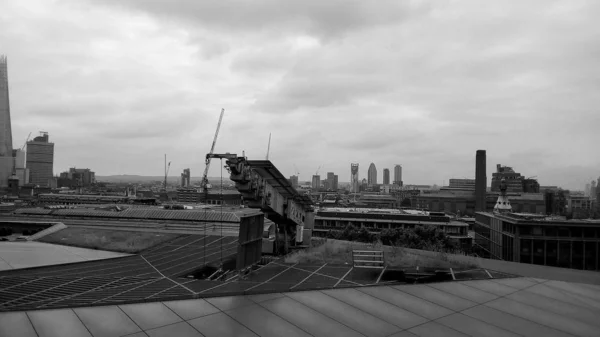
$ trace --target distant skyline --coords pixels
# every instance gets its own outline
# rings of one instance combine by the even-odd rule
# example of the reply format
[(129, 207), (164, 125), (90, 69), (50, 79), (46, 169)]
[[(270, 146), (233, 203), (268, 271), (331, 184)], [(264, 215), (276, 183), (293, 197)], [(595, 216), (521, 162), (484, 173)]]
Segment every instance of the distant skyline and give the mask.
[[(20, 149), (29, 132), (47, 131), (55, 144), (55, 174), (74, 166), (90, 168), (100, 176), (118, 174), (163, 175), (165, 152), (171, 164), (170, 174), (178, 175), (187, 167), (197, 177), (204, 169), (204, 155), (209, 151), (221, 107), (226, 112), (215, 152), (245, 153), (251, 159), (265, 159), (270, 132), (272, 136), (269, 157), (287, 178), (299, 170), (301, 181), (308, 181), (321, 164), (320, 173), (335, 172), (341, 182), (350, 181), (350, 163), (360, 163), (359, 179), (365, 179), (370, 162), (383, 170), (401, 162), (405, 184), (441, 184), (451, 178), (474, 178), (476, 149), (487, 149), (488, 186), (497, 163), (510, 166), (527, 177), (536, 175), (540, 184), (583, 190), (586, 183), (600, 176), (600, 156), (596, 155), (600, 141), (600, 35), (600, 1), (585, 0), (488, 1), (484, 6), (478, 0), (401, 2), (385, 0), (375, 3), (347, 0), (285, 2), (266, 0), (144, 2), (137, 0), (7, 0), (0, 11), (0, 53), (8, 56), (13, 145)], [(219, 176), (221, 165), (214, 161), (209, 176)]]

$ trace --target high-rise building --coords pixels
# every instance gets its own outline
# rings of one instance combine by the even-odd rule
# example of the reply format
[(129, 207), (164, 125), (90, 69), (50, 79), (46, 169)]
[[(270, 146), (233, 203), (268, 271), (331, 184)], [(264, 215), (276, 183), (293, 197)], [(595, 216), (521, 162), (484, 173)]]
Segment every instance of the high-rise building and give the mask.
[(30, 183), (41, 186), (51, 186), (53, 180), (53, 171), (54, 143), (49, 143), (48, 132), (41, 132), (40, 136), (36, 137), (31, 141), (27, 142), (27, 147), (26, 166), (30, 172)]
[(13, 152), (13, 156), (15, 160), (15, 173), (19, 181), (19, 185), (21, 186), (29, 182), (29, 171), (26, 167), (25, 156), (25, 151), (16, 148)]
[(331, 188), (333, 191), (337, 191), (339, 187), (338, 186), (338, 175), (334, 175), (333, 177), (333, 181), (331, 187)]
[(327, 190), (329, 189), (333, 190), (333, 185), (334, 173), (332, 172), (328, 172), (327, 175)]
[(394, 179), (393, 183), (396, 185), (402, 186), (403, 185), (402, 178), (402, 166), (398, 164), (394, 166)]
[(390, 170), (386, 168), (384, 168), (383, 173), (383, 184), (385, 185), (389, 185), (390, 183)]
[(290, 179), (290, 184), (293, 186), (291, 187), (298, 188), (298, 176), (296, 175), (291, 175), (289, 181)]
[(591, 194), (591, 186), (588, 182), (585, 186), (584, 193), (586, 196), (590, 196)]
[(486, 150), (477, 150), (476, 155), (476, 161), (475, 184), (475, 211), (486, 211), (486, 191), (487, 187), (486, 164)]
[(321, 184), (320, 181), (320, 175), (313, 175), (312, 178), (312, 189), (318, 190), (319, 189)]
[(191, 174), (189, 168), (185, 168), (181, 174), (181, 179), (180, 186), (183, 187), (189, 187), (190, 185)]
[(378, 184), (377, 183), (377, 170), (374, 163), (371, 163), (368, 170), (367, 180), (367, 184), (370, 186)]
[(357, 163), (351, 163), (351, 192), (356, 193), (360, 192), (360, 185), (358, 173), (359, 169), (359, 164)]
[(590, 197), (595, 198), (595, 195), (596, 197), (598, 187), (596, 185), (596, 181), (592, 180), (591, 182), (590, 191)]
[(14, 168), (14, 163), (12, 143), (12, 136), (10, 112), (9, 92), (8, 81), (7, 59), (5, 55), (0, 55), (0, 188), (4, 188), (8, 187), (8, 179), (12, 176)]

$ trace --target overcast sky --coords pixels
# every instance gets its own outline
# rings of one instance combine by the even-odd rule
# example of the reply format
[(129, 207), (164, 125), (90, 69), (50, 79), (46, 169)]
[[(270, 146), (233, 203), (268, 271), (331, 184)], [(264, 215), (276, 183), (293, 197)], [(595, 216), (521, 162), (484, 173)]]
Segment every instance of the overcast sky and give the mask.
[[(360, 163), (360, 178), (365, 177), (370, 162), (376, 163), (380, 183), (385, 169), (401, 163), (406, 184), (441, 184), (451, 178), (474, 178), (476, 149), (487, 149), (488, 179), (498, 163), (509, 165), (526, 176), (537, 176), (541, 184), (579, 189), (600, 175), (600, 1), (499, 0), (491, 1), (303, 0), (204, 1), (190, 0), (152, 1), (141, 0), (7, 0), (0, 9), (0, 53), (8, 56), (12, 126), (15, 148), (23, 144), (29, 132), (48, 131), (55, 146), (55, 174), (72, 167), (88, 167), (100, 175), (125, 174), (162, 175), (164, 153), (172, 163), (170, 175), (178, 175), (185, 168), (191, 168), (193, 176), (200, 176), (211, 144), (221, 107), (226, 110), (215, 152), (245, 153), (251, 159), (264, 159), (270, 132), (272, 136), (270, 158), (286, 177), (300, 171), (300, 180), (308, 180), (321, 164), (321, 177), (333, 170), (341, 181), (349, 181), (351, 162)], [(210, 176), (219, 176), (219, 163), (214, 163)]]

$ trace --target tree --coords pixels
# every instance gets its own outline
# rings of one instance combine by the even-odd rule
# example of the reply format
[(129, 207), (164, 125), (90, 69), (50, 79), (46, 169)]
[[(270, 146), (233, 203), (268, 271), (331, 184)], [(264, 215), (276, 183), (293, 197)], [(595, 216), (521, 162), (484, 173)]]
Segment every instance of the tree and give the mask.
[(400, 206), (403, 207), (412, 207), (411, 200), (408, 198), (404, 198), (401, 203)]

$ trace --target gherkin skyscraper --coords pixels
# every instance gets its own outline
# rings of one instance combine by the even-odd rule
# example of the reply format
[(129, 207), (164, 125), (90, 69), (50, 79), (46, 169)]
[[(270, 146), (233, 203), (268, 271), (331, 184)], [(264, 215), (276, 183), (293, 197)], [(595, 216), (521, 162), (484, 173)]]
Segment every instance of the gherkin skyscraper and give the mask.
[(10, 111), (8, 79), (7, 57), (3, 55), (0, 55), (0, 187), (8, 187), (8, 178), (12, 175), (14, 163), (13, 159), (12, 136)]

